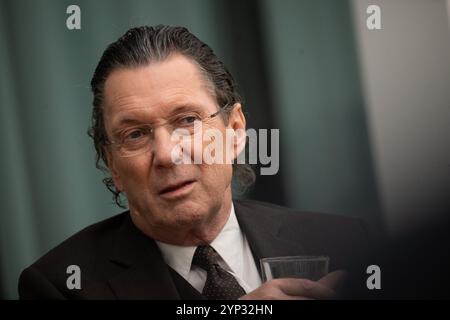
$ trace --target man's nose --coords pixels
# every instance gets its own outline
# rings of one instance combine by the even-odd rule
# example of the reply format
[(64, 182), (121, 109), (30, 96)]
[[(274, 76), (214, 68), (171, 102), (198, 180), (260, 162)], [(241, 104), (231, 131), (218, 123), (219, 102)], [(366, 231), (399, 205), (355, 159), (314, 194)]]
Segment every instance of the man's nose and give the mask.
[(172, 133), (168, 128), (164, 127), (156, 128), (153, 136), (152, 147), (153, 165), (163, 167), (170, 167), (175, 164), (172, 158), (172, 154), (177, 146), (177, 142), (172, 137)]

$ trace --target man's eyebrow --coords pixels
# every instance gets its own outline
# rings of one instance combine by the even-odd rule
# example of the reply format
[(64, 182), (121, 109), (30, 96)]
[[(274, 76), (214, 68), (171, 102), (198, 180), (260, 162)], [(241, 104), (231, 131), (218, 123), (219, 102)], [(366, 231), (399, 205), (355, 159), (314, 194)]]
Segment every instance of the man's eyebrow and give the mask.
[(169, 115), (175, 115), (182, 112), (187, 111), (200, 111), (202, 108), (200, 106), (192, 104), (180, 104), (169, 112)]
[(139, 120), (138, 119), (127, 116), (128, 117), (121, 118), (121, 119), (117, 121), (116, 125), (118, 126), (132, 124), (138, 124), (143, 122)]
[[(140, 116), (140, 111), (133, 111), (116, 121), (116, 125), (119, 126), (130, 124), (139, 124), (144, 122), (145, 121), (139, 120)], [(190, 104), (186, 103), (187, 104), (181, 104), (172, 109), (168, 114), (169, 117), (173, 116), (182, 112), (189, 111), (200, 111), (203, 109), (199, 106), (194, 104)]]

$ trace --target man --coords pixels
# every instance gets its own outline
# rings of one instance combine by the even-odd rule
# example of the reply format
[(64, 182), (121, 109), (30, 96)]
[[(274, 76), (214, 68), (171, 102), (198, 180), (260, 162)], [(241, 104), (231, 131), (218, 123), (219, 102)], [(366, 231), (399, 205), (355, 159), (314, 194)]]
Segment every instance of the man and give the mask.
[[(113, 194), (117, 203), (121, 205), (121, 193), (127, 198), (129, 211), (84, 229), (52, 250), (23, 272), (19, 281), (20, 298), (81, 299), (302, 299), (324, 299), (333, 297), (340, 273), (333, 273), (317, 282), (300, 279), (279, 279), (261, 283), (259, 260), (264, 257), (312, 254), (331, 256), (331, 270), (343, 269), (348, 258), (362, 250), (367, 242), (367, 235), (359, 221), (342, 217), (295, 212), (278, 206), (252, 201), (232, 201), (232, 177), (247, 186), (254, 178), (246, 166), (227, 163), (176, 163), (181, 144), (181, 158), (194, 157), (198, 150), (191, 150), (172, 136), (179, 128), (187, 138), (195, 140), (198, 125), (224, 133), (227, 129), (236, 133), (230, 145), (225, 144), (223, 152), (235, 159), (245, 148), (245, 135), (241, 134), (246, 125), (241, 103), (233, 78), (210, 48), (182, 27), (157, 26), (133, 28), (106, 49), (95, 71), (91, 84), (94, 95), (93, 125), (91, 132), (97, 152), (97, 167), (103, 162), (112, 177), (104, 181)], [(71, 287), (67, 268), (72, 265), (79, 267), (80, 284)], [(209, 142), (201, 140), (203, 150)]]

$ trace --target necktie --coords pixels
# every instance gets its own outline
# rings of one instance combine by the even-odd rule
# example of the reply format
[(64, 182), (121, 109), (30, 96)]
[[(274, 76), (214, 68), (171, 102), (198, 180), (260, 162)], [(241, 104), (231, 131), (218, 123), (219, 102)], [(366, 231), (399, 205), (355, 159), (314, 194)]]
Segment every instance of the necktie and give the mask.
[(209, 245), (205, 245), (197, 247), (193, 259), (192, 264), (200, 267), (207, 272), (207, 278), (202, 294), (212, 300), (233, 300), (245, 295), (245, 292), (233, 276), (218, 265), (217, 260), (219, 256), (217, 252)]

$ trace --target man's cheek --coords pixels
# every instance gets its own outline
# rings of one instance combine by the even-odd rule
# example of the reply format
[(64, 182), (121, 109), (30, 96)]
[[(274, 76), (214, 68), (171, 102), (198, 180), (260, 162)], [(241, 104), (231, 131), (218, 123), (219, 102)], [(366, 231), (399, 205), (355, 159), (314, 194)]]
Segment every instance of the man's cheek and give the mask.
[[(210, 193), (216, 190), (218, 186), (221, 186), (226, 179), (227, 173), (227, 165), (214, 164), (210, 165), (204, 163), (201, 167), (202, 175), (202, 179), (204, 188)], [(231, 171), (230, 174), (231, 177)]]
[(142, 158), (143, 157), (135, 157), (137, 158), (129, 159), (125, 159), (120, 165), (120, 171), (124, 173), (122, 174), (125, 176), (131, 176), (135, 178), (140, 176), (144, 176), (148, 170), (148, 162), (147, 160)]
[(121, 180), (124, 186), (125, 191), (131, 192), (135, 192), (144, 188), (147, 188), (148, 183), (146, 180), (146, 176), (145, 171), (136, 166), (130, 164), (126, 164), (121, 168), (120, 173)]

